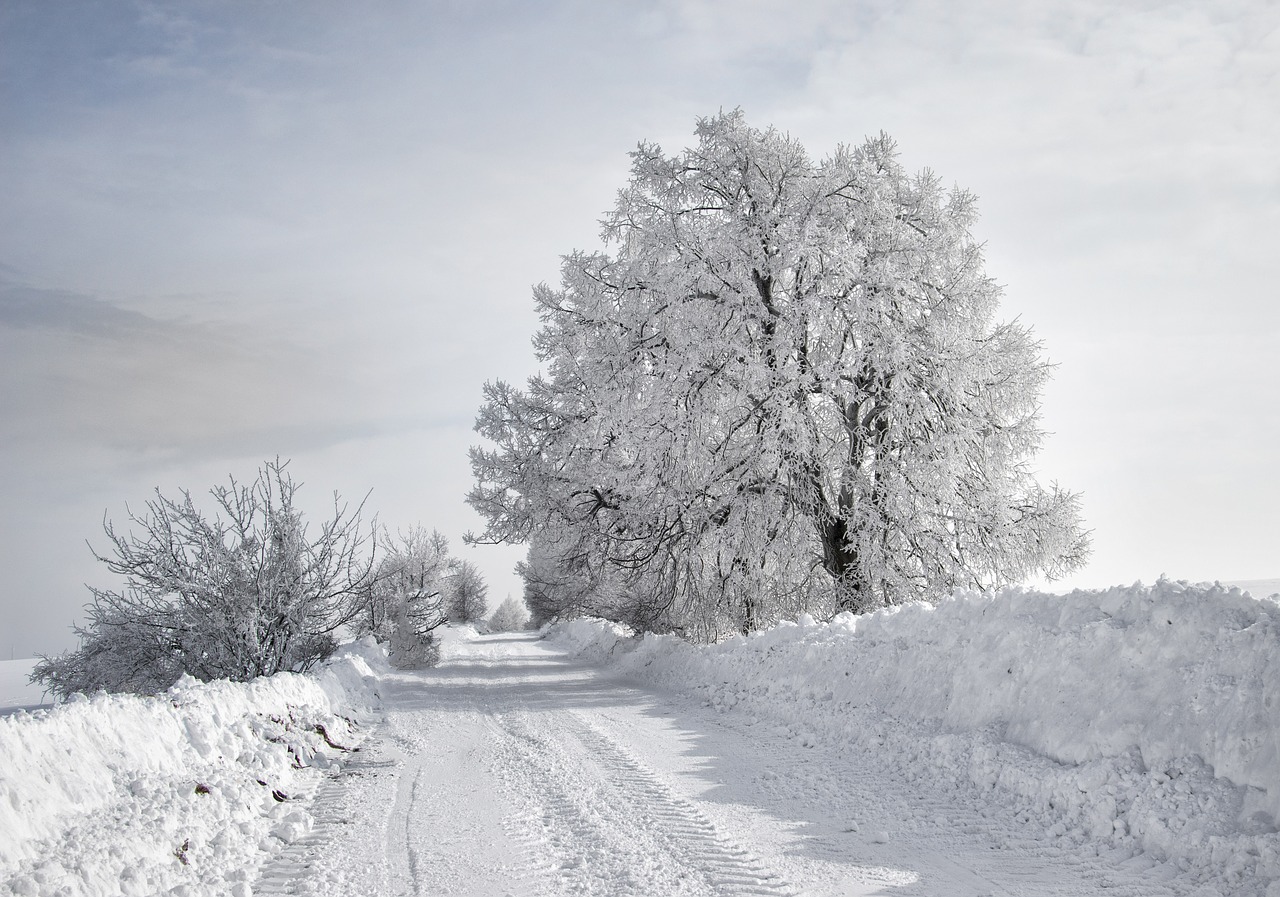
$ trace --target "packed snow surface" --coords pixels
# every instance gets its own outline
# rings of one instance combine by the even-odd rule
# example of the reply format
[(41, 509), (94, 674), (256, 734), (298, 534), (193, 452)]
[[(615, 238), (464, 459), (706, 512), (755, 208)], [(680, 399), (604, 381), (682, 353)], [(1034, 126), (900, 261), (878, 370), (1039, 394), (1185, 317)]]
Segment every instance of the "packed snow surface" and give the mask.
[(1010, 804), (1000, 792), (957, 788), (951, 780), (926, 775), (867, 737), (824, 738), (771, 717), (712, 706), (700, 698), (619, 678), (597, 662), (569, 657), (562, 646), (528, 633), (461, 637), (454, 642), (438, 670), (389, 673), (381, 682), (386, 718), (359, 761), (309, 837), (283, 850), (253, 886), (258, 895), (452, 895), (722, 897), (784, 895), (815, 897), (1059, 897), (1173, 897), (1259, 893), (1259, 880), (1193, 878), (1176, 866), (1071, 833), (1057, 834)]
[(820, 624), (808, 619), (713, 646), (692, 646), (672, 636), (635, 638), (611, 623), (578, 620), (539, 634), (479, 635), (467, 628), (449, 630), (436, 670), (392, 671), (373, 645), (353, 646), (317, 676), (280, 676), (242, 685), (184, 682), (157, 699), (100, 696), (0, 720), (0, 890), (18, 894), (323, 895), (762, 895), (950, 897), (1280, 897), (1280, 838), (1275, 823), (1280, 776), (1280, 604), (1219, 587), (1160, 584), (1053, 596), (1014, 591), (970, 596)]

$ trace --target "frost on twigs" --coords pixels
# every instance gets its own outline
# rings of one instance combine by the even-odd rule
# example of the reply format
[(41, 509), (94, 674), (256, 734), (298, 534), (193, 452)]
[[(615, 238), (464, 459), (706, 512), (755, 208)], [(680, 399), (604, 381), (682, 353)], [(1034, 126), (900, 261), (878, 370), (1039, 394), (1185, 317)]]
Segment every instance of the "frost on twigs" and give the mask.
[(361, 506), (352, 511), (334, 494), (333, 515), (310, 533), (294, 500), (299, 487), (286, 470), (288, 462), (267, 462), (251, 484), (230, 483), (210, 489), (215, 513), (207, 516), (184, 489), (176, 501), (157, 492), (142, 514), (129, 513), (130, 533), (119, 533), (109, 519), (104, 525), (110, 552), (94, 555), (113, 573), (126, 579), (119, 591), (90, 587), (93, 601), (86, 606), (87, 624), (78, 628), (79, 649), (40, 661), (32, 675), (60, 696), (94, 691), (154, 693), (168, 688), (186, 674), (204, 682), (222, 678), (242, 681), (279, 672), (308, 670), (335, 651), (335, 633), (356, 616), (365, 601), (372, 576), (372, 556), (365, 551), (370, 535), (361, 528)]
[(471, 450), (476, 483), (468, 498), (487, 523), (478, 541), (530, 542), (526, 597), (537, 621), (592, 613), (642, 628), (713, 638), (808, 612), (824, 618), (971, 588), (1017, 582), (1037, 572), (1051, 577), (1078, 567), (1088, 552), (1075, 494), (1037, 483), (1030, 464), (1040, 445), (1039, 396), (1051, 370), (1029, 328), (997, 318), (1000, 288), (985, 271), (973, 196), (928, 172), (908, 174), (885, 134), (814, 161), (797, 141), (775, 131), (753, 129), (737, 110), (699, 121), (696, 146), (672, 156), (645, 142), (632, 155), (632, 176), (602, 228), (608, 251), (572, 253), (564, 258), (560, 285), (534, 289), (542, 325), (533, 341), (545, 371), (520, 389), (502, 382), (488, 383), (475, 428), (489, 443)]
[(477, 567), (450, 555), (447, 539), (439, 533), (418, 526), (394, 536), (384, 530), (379, 540), (382, 555), (366, 603), (351, 625), (357, 635), (373, 635), (376, 640), (387, 645), (391, 663), (398, 668), (413, 669), (434, 666), (439, 660), (440, 653), (435, 631), (447, 622), (468, 623), (482, 619), (486, 611), (487, 586)]
[(389, 658), (393, 665), (407, 669), (427, 667), (436, 664), (439, 654), (433, 632), (447, 621), (444, 581), (452, 566), (446, 540), (437, 532), (416, 527), (395, 537), (384, 531), (380, 540), (383, 552), (364, 612), (357, 617), (353, 627), (358, 634), (370, 634), (388, 646)]

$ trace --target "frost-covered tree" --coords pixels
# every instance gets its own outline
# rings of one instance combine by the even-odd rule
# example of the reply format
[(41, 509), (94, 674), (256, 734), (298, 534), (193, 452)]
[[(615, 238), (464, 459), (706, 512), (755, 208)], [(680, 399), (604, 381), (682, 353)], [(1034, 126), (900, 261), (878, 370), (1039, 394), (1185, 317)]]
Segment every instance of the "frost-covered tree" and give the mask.
[(471, 623), (482, 620), (488, 612), (487, 598), (488, 588), (479, 570), (470, 562), (462, 560), (457, 562), (456, 566), (449, 579), (449, 605), (448, 616), (451, 622)]
[(498, 607), (494, 612), (489, 621), (489, 627), (491, 632), (512, 632), (524, 629), (529, 619), (528, 611), (521, 600), (514, 596), (508, 596)]
[(449, 554), (447, 539), (439, 533), (418, 526), (394, 536), (384, 529), (380, 541), (382, 553), (367, 601), (353, 624), (356, 635), (372, 634), (379, 641), (387, 645), (390, 661), (399, 668), (412, 669), (434, 665), (440, 656), (433, 631), (449, 620), (449, 583), (457, 569), (457, 563)]
[(372, 580), (372, 557), (365, 550), (370, 540), (360, 521), (361, 507), (351, 511), (335, 494), (333, 516), (310, 534), (294, 498), (299, 487), (279, 460), (265, 464), (252, 483), (214, 487), (210, 492), (216, 511), (212, 517), (200, 510), (185, 489), (176, 501), (157, 492), (143, 514), (128, 513), (132, 531), (120, 534), (109, 520), (103, 523), (111, 551), (94, 556), (126, 583), (120, 591), (93, 588), (85, 626), (76, 628), (81, 646), (56, 657), (42, 659), (32, 674), (58, 695), (100, 690), (150, 693), (165, 689), (185, 673), (205, 681), (220, 678), (244, 680), (285, 670), (306, 671), (334, 651), (336, 631), (359, 615)]
[(516, 572), (524, 580), (524, 601), (530, 613), (531, 626), (539, 627), (547, 623), (571, 619), (592, 613), (600, 613), (604, 595), (608, 594), (610, 585), (595, 577), (584, 564), (574, 564), (572, 560), (557, 552), (545, 534), (540, 532), (534, 534), (525, 560), (517, 564)]
[(517, 564), (517, 572), (524, 581), (524, 602), (529, 610), (532, 626), (589, 615), (598, 616), (625, 623), (641, 631), (669, 628), (669, 600), (659, 590), (649, 587), (647, 571), (622, 568), (612, 563), (591, 545), (583, 542), (574, 534), (547, 528), (534, 534), (525, 560)]
[(672, 157), (645, 143), (632, 154), (632, 176), (602, 230), (610, 250), (565, 257), (560, 287), (534, 290), (542, 324), (534, 343), (546, 370), (521, 391), (501, 382), (489, 384), (476, 428), (494, 447), (473, 449), (472, 504), (487, 521), (481, 540), (524, 541), (553, 532), (558, 556), (583, 569), (607, 570), (650, 605), (650, 623), (713, 633), (728, 627), (750, 629), (795, 610), (860, 611), (968, 587), (1015, 582), (1039, 572), (1052, 577), (1078, 567), (1088, 552), (1075, 494), (1037, 484), (1029, 465), (1041, 442), (1038, 396), (1051, 370), (1027, 327), (996, 320), (1000, 290), (984, 271), (981, 247), (970, 231), (976, 216), (974, 197), (930, 173), (907, 174), (884, 134), (816, 162), (789, 136), (750, 128), (739, 111), (699, 121), (697, 146)]

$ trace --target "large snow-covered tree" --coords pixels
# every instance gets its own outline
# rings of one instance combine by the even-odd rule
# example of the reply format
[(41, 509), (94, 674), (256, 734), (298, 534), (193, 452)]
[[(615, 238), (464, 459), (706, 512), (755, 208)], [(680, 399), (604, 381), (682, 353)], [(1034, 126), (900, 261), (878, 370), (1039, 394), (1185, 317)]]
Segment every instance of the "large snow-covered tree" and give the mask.
[(148, 693), (165, 689), (185, 673), (205, 681), (218, 678), (245, 680), (286, 670), (305, 671), (330, 654), (336, 646), (335, 633), (361, 613), (372, 578), (372, 556), (365, 551), (370, 536), (361, 528), (360, 509), (350, 510), (335, 493), (333, 515), (310, 533), (296, 502), (297, 485), (289, 474), (286, 462), (267, 462), (252, 483), (231, 482), (211, 489), (215, 514), (205, 514), (185, 489), (176, 501), (157, 492), (143, 514), (129, 513), (131, 532), (119, 533), (109, 520), (104, 524), (110, 552), (94, 555), (113, 573), (126, 579), (120, 590), (93, 588), (85, 625), (76, 629), (81, 641), (78, 649), (39, 662), (33, 673), (59, 695), (99, 689)]
[(522, 541), (552, 531), (559, 558), (582, 567), (610, 570), (650, 604), (649, 624), (749, 629), (794, 609), (861, 611), (969, 586), (1016, 582), (1039, 572), (1052, 577), (1079, 566), (1088, 551), (1075, 495), (1037, 483), (1030, 466), (1042, 438), (1037, 400), (1051, 369), (1027, 327), (997, 320), (1000, 289), (984, 270), (981, 246), (972, 235), (975, 197), (927, 172), (907, 174), (884, 134), (815, 162), (796, 141), (771, 129), (755, 130), (735, 111), (699, 121), (697, 146), (671, 157), (647, 143), (632, 153), (632, 177), (603, 226), (608, 252), (574, 253), (564, 259), (561, 285), (534, 290), (542, 324), (534, 343), (546, 369), (521, 391), (501, 382), (488, 385), (476, 429), (495, 445), (471, 452), (477, 483), (468, 499), (488, 522), (481, 540)]

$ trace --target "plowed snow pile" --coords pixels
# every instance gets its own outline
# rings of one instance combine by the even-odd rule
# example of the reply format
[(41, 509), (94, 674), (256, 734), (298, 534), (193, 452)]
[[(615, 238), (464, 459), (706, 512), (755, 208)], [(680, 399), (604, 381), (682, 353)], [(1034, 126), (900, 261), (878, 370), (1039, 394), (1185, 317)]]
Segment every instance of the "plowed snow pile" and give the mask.
[(809, 619), (713, 646), (693, 646), (672, 636), (631, 639), (617, 626), (581, 620), (558, 627), (552, 635), (583, 655), (605, 660), (624, 675), (680, 691), (700, 692), (714, 706), (779, 721), (809, 744), (821, 740), (893, 757), (909, 772), (969, 792), (971, 801), (1001, 805), (1055, 837), (1091, 843), (1118, 856), (1142, 854), (1216, 894), (1279, 894), (1280, 850), (1280, 603), (1222, 587), (1165, 582), (1058, 596), (1014, 590), (989, 595), (959, 594), (935, 606), (912, 605), (820, 625)]
[(316, 675), (283, 674), (246, 683), (181, 681), (165, 694), (148, 698), (120, 695), (79, 698), (51, 710), (0, 718), (0, 886), (15, 894), (103, 895), (114, 894), (247, 895), (260, 863), (311, 829), (312, 817), (303, 804), (361, 736), (356, 721), (360, 709), (377, 700), (375, 671), (383, 664), (381, 650), (369, 643), (349, 646)]

